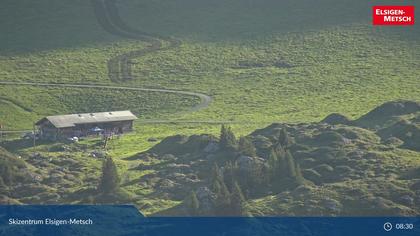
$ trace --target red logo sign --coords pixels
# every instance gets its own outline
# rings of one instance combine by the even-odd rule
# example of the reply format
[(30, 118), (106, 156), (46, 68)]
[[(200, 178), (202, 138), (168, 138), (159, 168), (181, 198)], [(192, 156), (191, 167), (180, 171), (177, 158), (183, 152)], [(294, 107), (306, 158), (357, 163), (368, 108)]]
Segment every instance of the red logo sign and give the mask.
[(415, 21), (415, 7), (413, 6), (373, 6), (373, 25), (414, 25)]

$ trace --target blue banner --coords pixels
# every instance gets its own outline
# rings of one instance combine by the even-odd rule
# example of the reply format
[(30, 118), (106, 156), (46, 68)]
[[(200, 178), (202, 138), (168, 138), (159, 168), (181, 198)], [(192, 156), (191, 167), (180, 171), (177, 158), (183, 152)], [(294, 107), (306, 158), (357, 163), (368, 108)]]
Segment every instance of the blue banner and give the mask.
[(416, 236), (420, 235), (420, 217), (254, 217), (144, 217), (134, 206), (88, 205), (81, 206), (77, 205), (45, 206), (0, 206), (0, 235), (12, 236), (17, 235), (73, 235), (125, 235), (173, 236), (177, 235), (188, 236), (216, 236), (221, 235), (262, 236), (283, 235), (292, 236), (297, 235), (318, 236), (335, 236), (339, 235), (348, 236), (380, 235), (399, 236)]

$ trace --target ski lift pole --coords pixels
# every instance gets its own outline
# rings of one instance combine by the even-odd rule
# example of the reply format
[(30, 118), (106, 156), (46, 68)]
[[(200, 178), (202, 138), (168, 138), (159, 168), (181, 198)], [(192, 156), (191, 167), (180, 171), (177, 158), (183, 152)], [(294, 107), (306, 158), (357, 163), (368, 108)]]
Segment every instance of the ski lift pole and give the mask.
[(35, 149), (36, 143), (36, 133), (35, 122), (33, 125), (33, 146)]
[(3, 126), (4, 125), (0, 124), (0, 144), (3, 140)]

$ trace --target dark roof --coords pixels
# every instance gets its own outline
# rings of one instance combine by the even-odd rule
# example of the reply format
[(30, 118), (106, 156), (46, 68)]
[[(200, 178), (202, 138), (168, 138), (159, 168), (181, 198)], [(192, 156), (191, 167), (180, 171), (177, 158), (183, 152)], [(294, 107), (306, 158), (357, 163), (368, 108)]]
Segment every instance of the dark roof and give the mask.
[(113, 111), (111, 112), (89, 113), (76, 114), (62, 115), (52, 116), (48, 116), (38, 121), (35, 125), (38, 125), (47, 120), (57, 128), (62, 128), (73, 127), (78, 124), (101, 123), (120, 121), (130, 121), (135, 120), (138, 118), (130, 112), (132, 111)]

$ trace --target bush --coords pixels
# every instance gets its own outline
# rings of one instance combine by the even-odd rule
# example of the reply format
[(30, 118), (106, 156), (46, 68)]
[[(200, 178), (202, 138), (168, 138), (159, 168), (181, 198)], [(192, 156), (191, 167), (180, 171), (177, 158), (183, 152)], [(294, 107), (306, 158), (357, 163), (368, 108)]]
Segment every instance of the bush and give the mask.
[(102, 173), (99, 184), (98, 189), (101, 193), (110, 193), (117, 192), (119, 188), (120, 180), (120, 179), (118, 175), (117, 168), (115, 164), (112, 159), (113, 158), (105, 158), (107, 159), (103, 162)]
[(248, 156), (252, 157), (256, 156), (256, 149), (252, 142), (249, 138), (245, 137), (241, 137), (239, 141), (238, 151), (242, 154)]
[(227, 128), (223, 125), (222, 124), (220, 135), (220, 146), (223, 148), (229, 149), (236, 148), (237, 144), (237, 141), (235, 136), (233, 132), (230, 127)]

